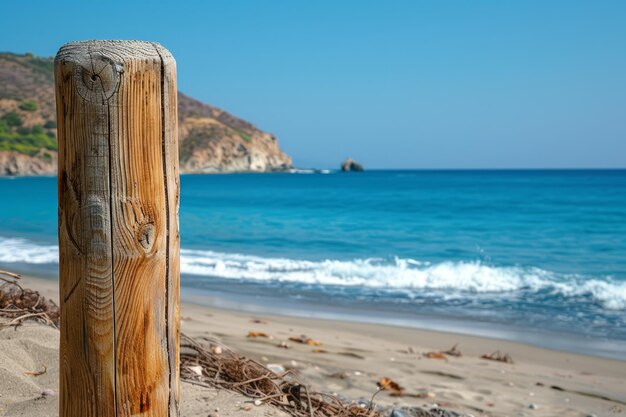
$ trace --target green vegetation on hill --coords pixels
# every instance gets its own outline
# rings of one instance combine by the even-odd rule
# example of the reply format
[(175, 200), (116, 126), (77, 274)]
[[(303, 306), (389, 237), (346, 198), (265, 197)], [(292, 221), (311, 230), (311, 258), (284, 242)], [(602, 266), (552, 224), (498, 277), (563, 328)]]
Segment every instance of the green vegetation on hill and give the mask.
[(209, 126), (208, 128), (192, 129), (185, 140), (179, 144), (179, 154), (182, 160), (190, 159), (195, 149), (204, 145), (209, 141), (219, 141), (223, 134), (223, 130), (217, 126)]
[(34, 73), (42, 76), (53, 81), (54, 79), (54, 57), (42, 57), (36, 56), (32, 53), (29, 52), (23, 55), (8, 53), (4, 53), (5, 59), (11, 59), (15, 62), (27, 68)]
[(54, 64), (52, 58), (41, 58), (29, 53), (22, 55), (3, 53), (0, 56), (0, 99), (4, 100), (0, 107), (0, 151), (14, 151), (32, 156), (40, 153), (45, 158), (45, 154), (50, 155), (46, 150), (53, 151), (57, 150), (56, 131), (56, 124), (53, 120), (54, 110), (54, 94), (51, 88), (54, 80), (53, 69)]
[(239, 129), (234, 129), (241, 138), (246, 142), (250, 143), (252, 140), (252, 139), (251, 135)]
[(7, 128), (17, 127), (22, 126), (23, 122), (21, 117), (18, 113), (14, 112), (9, 112), (0, 117), (0, 123), (4, 123), (5, 124)]
[(26, 111), (36, 111), (38, 107), (36, 101), (32, 100), (28, 100), (23, 102), (19, 105), (19, 107), (20, 109)]
[(10, 112), (0, 118), (0, 151), (15, 151), (31, 155), (36, 154), (40, 149), (57, 150), (57, 143), (54, 133), (50, 132), (46, 132), (43, 126), (36, 125), (31, 128), (21, 127), (21, 119), (16, 113)]
[(0, 151), (15, 151), (26, 154), (31, 155), (31, 156), (36, 154), (43, 148), (51, 150), (57, 150), (57, 144), (54, 139), (45, 134), (13, 134), (4, 132), (0, 132)]

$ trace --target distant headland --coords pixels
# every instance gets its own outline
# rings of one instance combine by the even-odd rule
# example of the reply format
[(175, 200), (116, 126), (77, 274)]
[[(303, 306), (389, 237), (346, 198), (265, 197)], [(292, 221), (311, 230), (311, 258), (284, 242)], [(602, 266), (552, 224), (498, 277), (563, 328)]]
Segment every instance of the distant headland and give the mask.
[[(57, 142), (53, 63), (53, 59), (27, 54), (0, 53), (0, 176), (15, 175), (55, 175), (57, 171)], [(258, 172), (287, 171), (292, 168), (292, 159), (280, 149), (277, 138), (271, 134), (260, 130), (250, 123), (213, 106), (199, 101), (179, 92), (178, 96), (179, 146), (180, 168), (183, 173)]]

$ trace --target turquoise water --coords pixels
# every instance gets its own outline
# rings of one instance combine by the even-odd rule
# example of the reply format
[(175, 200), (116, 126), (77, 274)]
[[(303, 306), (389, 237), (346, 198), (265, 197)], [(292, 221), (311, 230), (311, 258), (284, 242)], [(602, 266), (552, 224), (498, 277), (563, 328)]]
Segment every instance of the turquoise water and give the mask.
[[(505, 329), (538, 329), (555, 334), (613, 343), (626, 350), (626, 294), (626, 170), (607, 171), (373, 171), (360, 174), (286, 174), (188, 175), (181, 178), (182, 285), (187, 293), (204, 291), (229, 297), (248, 294), (260, 303), (265, 299), (294, 306), (328, 306), (368, 313), (377, 312), (419, 322), (424, 318), (468, 322)], [(0, 220), (0, 267), (25, 271), (56, 270), (56, 180), (52, 178), (0, 179)]]

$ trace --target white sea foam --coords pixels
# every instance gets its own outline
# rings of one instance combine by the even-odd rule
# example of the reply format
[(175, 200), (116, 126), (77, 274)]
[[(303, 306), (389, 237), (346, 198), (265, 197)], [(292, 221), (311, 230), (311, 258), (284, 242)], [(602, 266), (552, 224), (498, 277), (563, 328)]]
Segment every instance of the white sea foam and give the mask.
[(510, 294), (524, 291), (532, 293), (543, 291), (556, 295), (571, 297), (588, 295), (602, 303), (605, 308), (616, 310), (626, 309), (626, 282), (618, 282), (605, 279), (593, 279), (571, 275), (559, 275), (537, 268), (509, 267), (498, 267), (476, 262), (443, 262), (435, 264), (409, 259), (396, 258), (391, 261), (379, 259), (358, 259), (349, 261), (327, 260), (314, 262), (281, 258), (272, 258), (194, 250), (181, 250), (181, 271), (189, 274), (213, 276), (229, 279), (241, 279), (321, 285), (363, 287), (384, 290), (403, 290), (406, 295), (419, 295), (428, 292), (444, 290), (447, 297), (465, 297), (469, 294)]
[(315, 174), (316, 172), (315, 170), (311, 169), (297, 169), (296, 168), (288, 170), (289, 173), (294, 174)]
[(19, 262), (33, 264), (45, 264), (58, 262), (58, 247), (55, 245), (42, 245), (36, 244), (24, 239), (18, 238), (4, 238), (0, 237), (0, 262), (9, 263)]
[[(537, 268), (492, 266), (478, 262), (444, 262), (433, 264), (411, 259), (396, 258), (392, 260), (375, 259), (335, 260), (312, 261), (265, 257), (200, 250), (181, 249), (181, 272), (185, 274), (216, 277), (226, 279), (292, 283), (325, 286), (359, 287), (385, 291), (401, 291), (409, 297), (433, 293), (439, 293), (448, 297), (467, 297), (472, 294), (490, 296), (523, 294), (543, 292), (567, 298), (587, 296), (601, 303), (605, 309), (626, 310), (626, 282), (620, 282), (606, 278), (597, 278), (557, 274)], [(35, 264), (58, 263), (58, 248), (53, 245), (39, 245), (20, 238), (0, 238), (0, 263), (18, 262)]]
[(334, 172), (333, 170), (325, 169), (302, 169), (294, 168), (287, 171), (292, 174), (330, 174)]

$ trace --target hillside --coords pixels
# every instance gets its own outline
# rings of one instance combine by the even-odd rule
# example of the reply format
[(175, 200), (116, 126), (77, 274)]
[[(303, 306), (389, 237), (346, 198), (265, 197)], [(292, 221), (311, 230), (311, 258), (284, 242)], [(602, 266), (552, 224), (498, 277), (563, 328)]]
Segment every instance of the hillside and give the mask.
[[(0, 53), (0, 175), (56, 175), (57, 151), (53, 64), (52, 58), (41, 58), (30, 54), (20, 55), (9, 53)], [(181, 171), (188, 173), (245, 172), (281, 171), (291, 168), (291, 158), (280, 150), (276, 137), (258, 129), (253, 125), (220, 109), (179, 93), (179, 138)]]

